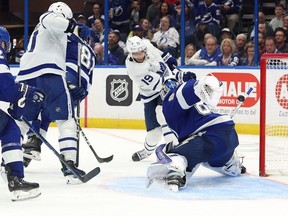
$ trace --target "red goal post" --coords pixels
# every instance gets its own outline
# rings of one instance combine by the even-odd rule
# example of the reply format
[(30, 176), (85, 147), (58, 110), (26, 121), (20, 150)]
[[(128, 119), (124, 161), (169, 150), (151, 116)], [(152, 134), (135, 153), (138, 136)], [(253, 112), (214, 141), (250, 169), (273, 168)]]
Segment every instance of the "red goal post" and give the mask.
[(260, 176), (279, 175), (288, 175), (288, 54), (262, 54), (260, 62), (260, 87), (261, 85), (260, 94), (260, 135), (259, 174)]

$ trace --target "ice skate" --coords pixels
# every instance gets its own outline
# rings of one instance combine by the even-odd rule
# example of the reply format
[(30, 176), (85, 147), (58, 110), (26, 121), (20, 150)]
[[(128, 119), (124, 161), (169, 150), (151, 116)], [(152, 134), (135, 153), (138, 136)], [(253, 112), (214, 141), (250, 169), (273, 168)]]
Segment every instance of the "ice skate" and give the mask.
[(146, 158), (150, 155), (151, 155), (152, 151), (151, 153), (149, 153), (144, 149), (141, 150), (136, 152), (132, 155), (132, 160), (136, 162), (136, 161), (140, 161)]
[[(24, 144), (22, 144), (23, 152), (23, 157), (26, 158), (35, 160), (40, 161), (41, 159), (41, 145), (42, 141), (35, 135), (31, 135), (33, 136), (29, 136), (27, 142)], [(30, 162), (29, 160), (25, 160), (27, 161), (24, 161), (24, 165), (26, 168), (29, 164)]]
[(35, 198), (41, 195), (41, 193), (39, 189), (39, 184), (25, 181), (24, 179), (10, 174), (10, 168), (6, 166), (6, 171), (8, 184), (8, 188), (11, 193), (11, 200), (14, 201), (21, 201), (30, 199)]
[(0, 172), (1, 176), (4, 181), (4, 182), (8, 182), (7, 179), (7, 173), (5, 169), (5, 164), (3, 158), (1, 164), (0, 168)]
[(185, 187), (186, 183), (186, 176), (182, 177), (179, 172), (171, 170), (168, 174), (166, 178), (165, 177), (165, 181), (167, 185), (168, 189), (174, 192), (178, 192), (180, 188)]
[[(66, 180), (66, 183), (69, 184), (78, 184), (83, 183), (71, 172), (73, 171), (69, 170), (61, 161), (62, 165), (62, 166), (61, 170)], [(75, 172), (81, 176), (84, 176), (86, 173), (84, 171), (77, 168), (72, 160), (67, 160), (69, 161), (66, 161)]]

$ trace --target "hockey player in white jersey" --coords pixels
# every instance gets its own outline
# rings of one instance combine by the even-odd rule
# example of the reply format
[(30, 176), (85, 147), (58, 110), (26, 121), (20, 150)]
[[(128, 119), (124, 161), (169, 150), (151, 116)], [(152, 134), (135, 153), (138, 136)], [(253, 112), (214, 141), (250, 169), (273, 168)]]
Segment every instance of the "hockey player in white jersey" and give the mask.
[(173, 78), (165, 79), (161, 93), (163, 97), (163, 113), (170, 128), (176, 133), (179, 140), (179, 145), (174, 145), (170, 143), (168, 145), (162, 144), (156, 150), (158, 162), (151, 164), (147, 170), (148, 186), (155, 180), (165, 181), (171, 190), (176, 191), (180, 188), (186, 186), (186, 176), (191, 177), (201, 164), (205, 167), (225, 175), (236, 177), (246, 172), (246, 168), (242, 164), (237, 155), (235, 149), (239, 144), (234, 122), (230, 116), (212, 112), (210, 108), (214, 108), (218, 103), (223, 91), (223, 85), (215, 76), (206, 76), (196, 81), (192, 79), (180, 85), (178, 81)]
[[(164, 53), (155, 47), (147, 40), (135, 36), (128, 39), (126, 44), (129, 54), (125, 62), (128, 73), (129, 76), (138, 87), (140, 92), (141, 100), (144, 104), (144, 114), (147, 133), (144, 144), (144, 149), (137, 152), (132, 155), (132, 161), (139, 161), (147, 157), (152, 154), (157, 145), (160, 141), (163, 134), (165, 141), (170, 142), (179, 143), (174, 134), (166, 124), (161, 108), (162, 100), (160, 96), (160, 92), (162, 85), (162, 79), (167, 76), (172, 75), (171, 69), (176, 66), (176, 59), (172, 57), (169, 53)], [(176, 77), (180, 77), (178, 73)]]
[[(69, 165), (80, 175), (85, 175), (85, 172), (75, 167), (77, 148), (77, 128), (74, 119), (74, 112), (70, 95), (66, 82), (65, 76), (66, 70), (66, 60), (67, 34), (76, 31), (81, 35), (81, 26), (76, 23), (72, 18), (72, 12), (69, 6), (62, 2), (57, 2), (50, 5), (48, 11), (41, 15), (39, 19), (39, 23), (31, 35), (27, 49), (21, 59), (20, 66), (20, 71), (15, 81), (21, 81), (32, 86), (41, 88), (46, 94), (43, 111), (41, 112), (48, 118), (50, 122), (56, 122), (59, 132), (59, 142), (60, 152)], [(24, 113), (24, 117), (31, 122), (37, 120), (38, 114), (30, 110)], [(70, 176), (74, 174), (64, 166), (62, 170), (65, 177)], [(26, 134), (29, 128), (19, 122), (22, 134)]]

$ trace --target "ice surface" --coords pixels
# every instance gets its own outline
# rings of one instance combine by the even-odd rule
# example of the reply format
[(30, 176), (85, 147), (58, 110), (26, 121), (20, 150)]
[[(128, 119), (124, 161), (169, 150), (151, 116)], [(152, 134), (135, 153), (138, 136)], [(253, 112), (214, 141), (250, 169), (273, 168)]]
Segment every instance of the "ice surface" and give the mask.
[[(112, 215), (139, 216), (165, 216), (171, 215), (212, 216), (279, 215), (286, 215), (288, 208), (288, 177), (258, 177), (258, 136), (246, 135), (239, 135), (240, 143), (237, 153), (245, 155), (244, 162), (248, 173), (238, 178), (224, 176), (200, 167), (189, 181), (186, 188), (176, 193), (167, 190), (160, 184), (156, 183), (146, 190), (146, 169), (149, 163), (155, 162), (155, 154), (141, 162), (132, 162), (131, 157), (134, 152), (143, 148), (143, 142), (146, 132), (142, 130), (128, 130), (84, 128), (85, 133), (95, 150), (102, 158), (114, 154), (114, 158), (111, 162), (99, 164), (82, 137), (81, 136), (80, 161), (79, 167), (87, 172), (97, 166), (101, 167), (101, 173), (87, 183), (78, 185), (66, 185), (65, 180), (60, 170), (61, 166), (56, 156), (46, 146), (42, 146), (42, 161), (32, 161), (30, 165), (25, 171), (25, 179), (29, 181), (35, 181), (39, 183), (42, 194), (39, 198), (21, 202), (12, 202), (6, 183), (0, 178), (0, 205), (1, 215), (10, 216), (65, 216), (75, 215), (84, 216), (108, 216)], [(58, 150), (57, 138), (59, 133), (56, 128), (50, 128), (46, 139)]]

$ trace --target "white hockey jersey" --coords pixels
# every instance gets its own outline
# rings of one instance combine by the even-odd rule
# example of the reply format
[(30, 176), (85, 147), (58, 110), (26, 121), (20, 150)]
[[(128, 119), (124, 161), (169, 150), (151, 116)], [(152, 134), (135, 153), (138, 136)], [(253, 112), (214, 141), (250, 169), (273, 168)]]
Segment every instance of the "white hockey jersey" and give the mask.
[[(127, 70), (129, 76), (138, 87), (141, 97), (142, 103), (146, 103), (158, 97), (162, 86), (162, 79), (161, 75), (156, 72), (161, 71), (160, 62), (166, 65), (161, 56), (162, 52), (151, 44), (149, 40), (143, 38), (143, 42), (147, 48), (146, 52), (145, 59), (142, 63), (135, 62), (129, 54), (125, 62)], [(172, 74), (167, 65), (166, 67), (166, 72), (163, 73), (167, 76)]]
[(65, 32), (69, 25), (69, 21), (63, 17), (61, 17), (52, 12), (46, 12), (40, 16), (39, 23), (33, 32), (30, 38), (27, 50), (22, 57), (20, 63), (20, 71), (16, 79), (16, 81), (26, 80), (40, 76), (44, 74), (51, 74), (65, 75), (66, 65), (65, 63), (66, 59), (67, 37), (67, 33)]

